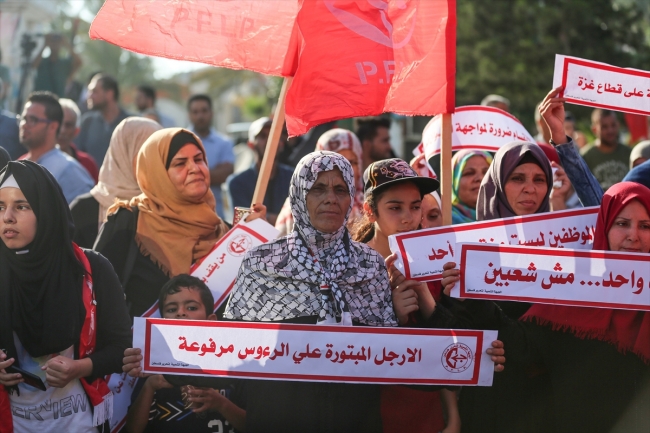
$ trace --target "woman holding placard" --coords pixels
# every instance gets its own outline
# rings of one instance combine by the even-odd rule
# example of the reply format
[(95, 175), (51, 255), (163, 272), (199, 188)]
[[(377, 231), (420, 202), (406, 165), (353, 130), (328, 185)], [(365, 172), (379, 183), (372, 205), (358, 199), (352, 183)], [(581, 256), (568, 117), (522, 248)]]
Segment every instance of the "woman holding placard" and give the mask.
[[(207, 255), (215, 244), (230, 228), (215, 213), (215, 200), (210, 188), (210, 175), (203, 146), (198, 137), (189, 131), (181, 128), (170, 128), (154, 132), (146, 141), (138, 154), (136, 172), (137, 182), (143, 193), (129, 200), (118, 202), (108, 210), (109, 217), (99, 233), (95, 249), (109, 259), (122, 281), (132, 317), (141, 315), (155, 305), (161, 287), (173, 276), (189, 272), (193, 263)], [(260, 213), (253, 215), (250, 219), (261, 216), (266, 211), (263, 206), (257, 206)]]
[(9, 163), (0, 173), (0, 299), (0, 414), (0, 427), (10, 425), (7, 431), (24, 432), (95, 432), (111, 419), (113, 397), (104, 378), (121, 370), (123, 350), (131, 343), (130, 323), (119, 281), (109, 262), (96, 252), (82, 249), (72, 242), (73, 224), (68, 205), (54, 177), (40, 165), (29, 161)]

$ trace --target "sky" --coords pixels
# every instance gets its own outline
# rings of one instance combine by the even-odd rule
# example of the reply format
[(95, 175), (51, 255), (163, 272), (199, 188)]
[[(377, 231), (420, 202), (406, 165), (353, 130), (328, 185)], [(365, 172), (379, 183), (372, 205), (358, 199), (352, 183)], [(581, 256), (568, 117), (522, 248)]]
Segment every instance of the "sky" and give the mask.
[[(157, 79), (165, 79), (170, 78), (176, 74), (191, 71), (205, 67), (205, 65), (200, 63), (161, 58), (159, 57), (147, 56), (141, 55), (144, 57), (149, 57), (153, 58), (154, 76)], [(85, 8), (84, 0), (69, 0), (70, 7), (68, 11), (69, 15), (73, 16), (77, 16), (77, 15), (85, 21), (92, 22), (94, 16), (92, 12)]]

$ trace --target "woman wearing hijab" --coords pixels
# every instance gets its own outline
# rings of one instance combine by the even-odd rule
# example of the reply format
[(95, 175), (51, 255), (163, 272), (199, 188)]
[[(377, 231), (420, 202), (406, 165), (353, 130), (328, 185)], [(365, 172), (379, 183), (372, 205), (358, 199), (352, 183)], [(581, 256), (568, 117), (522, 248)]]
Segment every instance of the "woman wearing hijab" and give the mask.
[(120, 201), (108, 210), (109, 217), (100, 232), (94, 249), (109, 258), (123, 284), (131, 316), (140, 316), (156, 304), (161, 287), (173, 276), (189, 272), (193, 263), (207, 255), (217, 241), (228, 231), (228, 227), (215, 213), (215, 199), (209, 187), (210, 179), (203, 146), (198, 138), (191, 132), (180, 128), (170, 128), (154, 132), (146, 141), (138, 154), (136, 176), (142, 193), (128, 201)]
[(107, 153), (100, 170), (98, 183), (89, 193), (78, 197), (70, 204), (72, 215), (75, 222), (75, 231), (73, 239), (80, 246), (90, 248), (94, 245), (100, 226), (107, 221), (107, 210), (118, 200), (129, 200), (141, 193), (135, 174), (136, 158), (141, 147), (153, 132), (163, 129), (157, 122), (141, 117), (130, 117), (120, 122), (113, 132)]
[(642, 164), (650, 159), (650, 140), (646, 140), (638, 143), (633, 147), (630, 156), (630, 170)]
[[(513, 346), (531, 344), (527, 354), (535, 360), (542, 360), (549, 371), (553, 390), (555, 425), (552, 431), (561, 432), (587, 431), (592, 432), (609, 432), (626, 409), (636, 410), (637, 417), (648, 419), (647, 408), (628, 407), (631, 400), (641, 387), (641, 377), (650, 364), (650, 312), (597, 308), (560, 306), (536, 304), (532, 306), (522, 319), (537, 324), (527, 331), (525, 344), (512, 340)], [(609, 188), (603, 198), (596, 225), (593, 249), (646, 254), (650, 253), (650, 189), (633, 182), (622, 182)], [(646, 262), (639, 262), (639, 266), (647, 266)], [(506, 331), (503, 338), (510, 338)]]
[(452, 224), (456, 224), (467, 223), (476, 221), (476, 204), (478, 197), (479, 189), (482, 180), (492, 161), (492, 157), (488, 152), (472, 150), (461, 150), (455, 154), (452, 160), (453, 173), (452, 182)]
[[(352, 212), (348, 220), (350, 228), (362, 213), (363, 205), (363, 183), (362, 178), (363, 168), (362, 161), (363, 153), (360, 141), (353, 132), (340, 128), (334, 128), (322, 134), (319, 138), (316, 145), (316, 151), (328, 151), (335, 152), (345, 157), (350, 163), (353, 168), (356, 192), (353, 202)], [(292, 232), (294, 223), (289, 199), (288, 197), (276, 221), (276, 227), (280, 232), (279, 236), (284, 236)]]
[[(224, 317), (234, 320), (331, 325), (397, 326), (391, 298), (391, 291), (383, 258), (368, 246), (351, 240), (346, 226), (356, 191), (353, 169), (347, 159), (337, 153), (322, 151), (309, 154), (300, 161), (292, 177), (289, 198), (295, 223), (293, 231), (287, 236), (255, 248), (248, 252), (241, 266)], [(381, 432), (379, 389), (373, 385), (268, 381), (248, 381), (246, 430), (250, 432), (271, 431), (301, 432), (336, 431)]]
[[(0, 420), (12, 423), (14, 432), (95, 432), (110, 419), (112, 410), (112, 395), (104, 379), (106, 375), (121, 371), (123, 350), (131, 344), (130, 323), (121, 286), (109, 262), (99, 254), (80, 248), (71, 241), (73, 224), (67, 203), (55, 179), (46, 169), (30, 161), (9, 162), (0, 173), (0, 320), (0, 405)], [(29, 376), (10, 370), (15, 366), (45, 382), (43, 390), (33, 387)], [(72, 406), (63, 406), (65, 401), (72, 402)], [(11, 407), (1, 403), (8, 400)]]

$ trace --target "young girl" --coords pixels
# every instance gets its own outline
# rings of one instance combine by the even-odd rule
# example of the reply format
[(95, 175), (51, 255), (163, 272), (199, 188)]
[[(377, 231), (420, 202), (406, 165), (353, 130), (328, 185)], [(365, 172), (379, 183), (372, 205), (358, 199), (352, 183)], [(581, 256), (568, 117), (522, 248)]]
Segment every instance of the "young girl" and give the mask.
[[(388, 159), (371, 164), (364, 173), (364, 218), (355, 226), (355, 240), (366, 243), (385, 258), (392, 255), (388, 244), (388, 236), (401, 232), (417, 230), (421, 225), (423, 217), (422, 207), (423, 197), (428, 196), (435, 201), (429, 194), (439, 187), (438, 181), (425, 177), (420, 177), (405, 161), (398, 159)], [(403, 386), (383, 386), (381, 393), (381, 407), (383, 428), (384, 432), (408, 431), (413, 432), (459, 432), (461, 427), (455, 392), (447, 390), (437, 392), (418, 390)], [(403, 283), (393, 291), (393, 302), (400, 325), (416, 326), (430, 320), (436, 308), (435, 298), (440, 295), (440, 290), (432, 292), (425, 283), (412, 286)], [(441, 323), (436, 327), (453, 327), (453, 322)], [(441, 397), (447, 409), (447, 417), (443, 415)], [(448, 421), (445, 429), (445, 417)]]

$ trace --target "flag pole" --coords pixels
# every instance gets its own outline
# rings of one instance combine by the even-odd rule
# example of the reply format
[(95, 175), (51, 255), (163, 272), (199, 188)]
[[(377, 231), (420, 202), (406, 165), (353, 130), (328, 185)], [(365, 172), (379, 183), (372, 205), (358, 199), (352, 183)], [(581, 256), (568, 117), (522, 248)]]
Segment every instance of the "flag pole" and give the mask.
[(452, 151), (452, 113), (446, 113), (442, 115), (442, 132), (441, 155), (440, 165), (441, 167), (441, 184), (440, 188), (442, 209), (441, 208), (443, 226), (447, 226), (452, 224), (451, 202), (452, 176), (452, 169), (451, 165)]
[(285, 99), (287, 91), (290, 86), (293, 77), (285, 77), (283, 83), (274, 115), (263, 159), (261, 163), (260, 170), (251, 206), (254, 204), (261, 204), (263, 203), (276, 155), (279, 141), (284, 124), (285, 118)]

